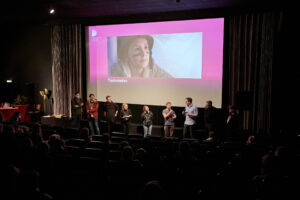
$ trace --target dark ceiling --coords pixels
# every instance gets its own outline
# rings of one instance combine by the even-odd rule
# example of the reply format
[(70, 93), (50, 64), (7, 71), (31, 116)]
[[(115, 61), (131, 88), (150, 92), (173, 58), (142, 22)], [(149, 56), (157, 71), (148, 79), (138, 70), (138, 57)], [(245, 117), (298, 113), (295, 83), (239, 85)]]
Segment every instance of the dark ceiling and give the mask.
[[(9, 1), (8, 5), (4, 7), (2, 5), (2, 10), (1, 14), (2, 22), (44, 22), (50, 20), (73, 19), (93, 18), (97, 17), (130, 16), (146, 14), (180, 12), (205, 10), (220, 9), (233, 9), (237, 10), (242, 9), (254, 9), (274, 7), (281, 7), (283, 1), (279, 0), (198, 0), (16, 0), (14, 1)], [(49, 12), (50, 7), (55, 9), (55, 14), (51, 16)]]

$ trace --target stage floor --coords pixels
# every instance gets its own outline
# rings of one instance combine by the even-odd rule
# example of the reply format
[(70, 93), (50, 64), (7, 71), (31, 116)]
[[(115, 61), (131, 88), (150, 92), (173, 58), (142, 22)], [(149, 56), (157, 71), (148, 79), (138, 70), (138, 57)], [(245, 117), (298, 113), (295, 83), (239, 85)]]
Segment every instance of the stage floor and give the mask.
[[(72, 128), (71, 123), (71, 119), (67, 118), (58, 118), (50, 116), (43, 116), (41, 119), (41, 124), (53, 127), (68, 128)], [(143, 134), (143, 128), (142, 124), (131, 123), (130, 129), (129, 132), (131, 134)], [(164, 135), (164, 130), (162, 125), (153, 125), (152, 130), (152, 135), (155, 136), (159, 136), (163, 137)], [(198, 129), (194, 131), (194, 137), (198, 139), (202, 139), (206, 137), (207, 137), (207, 131), (202, 129)], [(183, 127), (175, 127), (174, 132), (174, 137), (182, 138), (183, 132)], [(100, 132), (102, 133), (106, 133), (107, 131), (107, 126), (106, 121), (100, 120), (99, 122)], [(115, 130), (113, 130), (117, 132), (121, 132), (123, 131), (122, 126), (120, 122), (116, 122), (115, 125)], [(88, 119), (84, 119), (80, 121), (80, 127), (88, 127)]]

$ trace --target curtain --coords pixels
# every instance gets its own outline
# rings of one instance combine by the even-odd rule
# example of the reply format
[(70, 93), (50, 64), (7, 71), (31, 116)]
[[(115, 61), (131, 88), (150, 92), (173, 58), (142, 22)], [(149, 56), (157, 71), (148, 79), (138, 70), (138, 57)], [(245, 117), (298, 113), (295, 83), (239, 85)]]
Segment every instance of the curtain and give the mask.
[(66, 115), (71, 116), (71, 100), (77, 90), (79, 92), (82, 94), (82, 42), (81, 34), (82, 32), (81, 25), (74, 24), (76, 25), (53, 25), (51, 29), (51, 37), (52, 59), (52, 75), (53, 85), (54, 111), (54, 115), (62, 114)]
[(252, 98), (250, 109), (241, 113), (243, 121), (243, 128), (252, 132), (257, 133), (262, 131), (266, 133), (270, 133), (271, 127), (272, 109), (271, 111), (272, 99), (272, 74), (274, 63), (274, 56), (277, 49), (276, 42), (282, 26), (282, 12), (266, 12), (264, 13), (254, 13), (236, 16), (228, 16), (228, 73), (228, 103), (234, 105), (235, 103), (237, 92), (251, 92)]

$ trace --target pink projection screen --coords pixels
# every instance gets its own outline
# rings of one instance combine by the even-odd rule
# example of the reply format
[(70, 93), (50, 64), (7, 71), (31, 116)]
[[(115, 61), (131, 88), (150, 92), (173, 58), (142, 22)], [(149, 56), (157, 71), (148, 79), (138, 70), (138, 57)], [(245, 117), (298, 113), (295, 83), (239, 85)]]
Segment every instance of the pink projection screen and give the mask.
[(164, 105), (168, 100), (175, 106), (184, 106), (185, 97), (193, 97), (193, 103), (202, 108), (207, 100), (212, 100), (214, 105), (220, 109), (222, 101), (223, 46), (224, 24), (224, 18), (215, 18), (213, 19), (204, 19), (177, 21), (171, 21), (113, 25), (88, 26), (86, 30), (87, 60), (87, 79), (88, 93), (94, 93), (99, 101), (105, 101), (105, 96), (110, 95), (115, 102), (148, 105)]

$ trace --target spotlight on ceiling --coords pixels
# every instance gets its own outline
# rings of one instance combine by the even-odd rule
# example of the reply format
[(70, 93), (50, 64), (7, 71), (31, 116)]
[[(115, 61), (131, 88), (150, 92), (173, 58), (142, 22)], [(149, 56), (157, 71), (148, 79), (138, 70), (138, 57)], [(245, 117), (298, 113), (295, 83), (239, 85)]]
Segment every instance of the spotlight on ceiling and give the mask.
[(6, 80), (7, 83), (12, 83), (14, 81), (10, 80)]
[(49, 14), (54, 14), (55, 13), (55, 9), (51, 8), (49, 11)]

